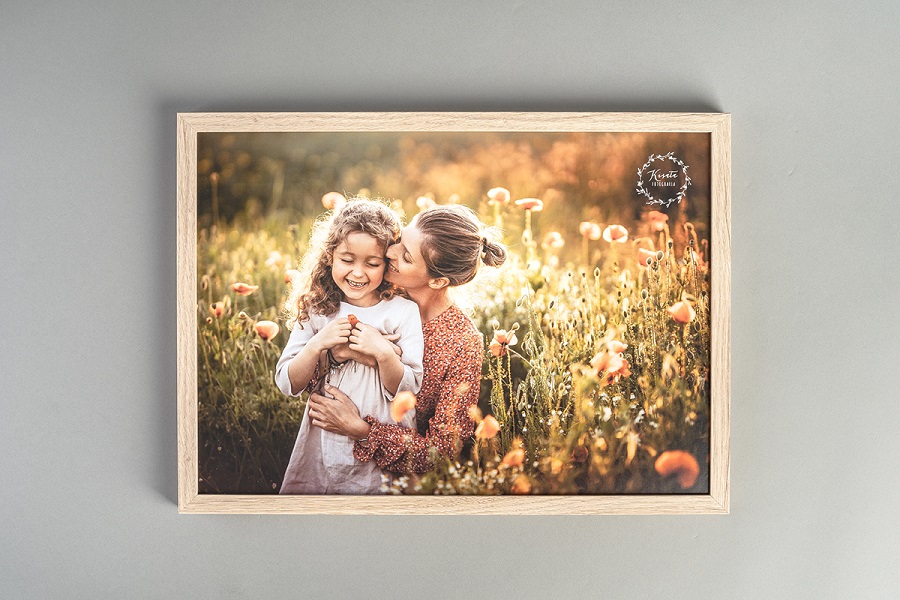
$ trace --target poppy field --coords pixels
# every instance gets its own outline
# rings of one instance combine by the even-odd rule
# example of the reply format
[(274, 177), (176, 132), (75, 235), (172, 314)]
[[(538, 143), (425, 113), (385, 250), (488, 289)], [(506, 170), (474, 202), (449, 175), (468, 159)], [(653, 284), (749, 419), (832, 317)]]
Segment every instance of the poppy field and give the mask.
[[(435, 456), (435, 468), (426, 474), (386, 478), (383, 492), (403, 494), (582, 494), (707, 493), (709, 488), (710, 284), (708, 150), (689, 134), (543, 134), (481, 135), (376, 135), (339, 138), (305, 134), (302, 139), (209, 134), (198, 144), (198, 379), (200, 493), (277, 493), (303, 415), (304, 398), (287, 398), (274, 386), (274, 367), (288, 338), (282, 305), (295, 281), (313, 221), (351, 195), (386, 198), (405, 222), (435, 204), (460, 203), (473, 207), (487, 225), (498, 227), (510, 254), (500, 269), (482, 268), (475, 282), (455, 291), (454, 300), (468, 313), (485, 338), (479, 406), (469, 413), (477, 428), (456, 460)], [(637, 170), (653, 152), (674, 150), (691, 166), (692, 186), (683, 200), (668, 207), (647, 205), (634, 190)]]

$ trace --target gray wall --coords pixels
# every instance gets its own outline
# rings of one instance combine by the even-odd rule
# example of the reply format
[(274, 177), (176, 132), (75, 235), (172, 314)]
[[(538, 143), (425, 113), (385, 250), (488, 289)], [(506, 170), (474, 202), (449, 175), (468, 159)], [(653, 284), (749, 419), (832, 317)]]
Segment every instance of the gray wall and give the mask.
[[(895, 374), (900, 353), (897, 199), (900, 52), (895, 48), (900, 12), (897, 2), (745, 3), (647, 2), (609, 8), (587, 1), (564, 3), (455, 1), (433, 7), (417, 2), (79, 2), (3, 0), (0, 6), (0, 407), (0, 597), (9, 598), (482, 597), (881, 598), (898, 594), (898, 394)], [(175, 112), (234, 110), (610, 110), (721, 111), (733, 113), (733, 278), (732, 515), (716, 517), (416, 517), (180, 516), (176, 513), (175, 378)]]

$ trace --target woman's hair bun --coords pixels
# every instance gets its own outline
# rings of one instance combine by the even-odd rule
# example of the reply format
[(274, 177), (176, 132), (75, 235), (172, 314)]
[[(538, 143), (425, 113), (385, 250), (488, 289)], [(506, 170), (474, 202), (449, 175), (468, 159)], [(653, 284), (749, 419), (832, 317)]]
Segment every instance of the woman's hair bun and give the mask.
[(482, 257), (482, 261), (485, 265), (493, 267), (498, 267), (504, 263), (507, 257), (507, 253), (503, 245), (491, 241), (486, 238), (483, 238), (483, 248), (484, 252)]

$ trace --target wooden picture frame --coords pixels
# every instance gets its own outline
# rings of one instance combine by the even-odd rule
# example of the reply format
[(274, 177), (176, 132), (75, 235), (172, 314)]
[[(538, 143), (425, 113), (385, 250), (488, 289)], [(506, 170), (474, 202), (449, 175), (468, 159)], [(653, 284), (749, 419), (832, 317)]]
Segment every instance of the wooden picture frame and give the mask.
[[(178, 268), (177, 313), (178, 366), (177, 381), (178, 469), (178, 512), (185, 513), (437, 514), (721, 514), (729, 512), (730, 326), (730, 195), (730, 115), (715, 113), (233, 113), (181, 114), (177, 118), (177, 203), (177, 260)], [(709, 135), (709, 185), (710, 245), (708, 259), (710, 277), (709, 456), (708, 494), (668, 494), (443, 496), (428, 495), (294, 496), (199, 493), (198, 472), (198, 142), (198, 134), (229, 132), (587, 132), (696, 133)], [(378, 190), (388, 196), (391, 190)]]

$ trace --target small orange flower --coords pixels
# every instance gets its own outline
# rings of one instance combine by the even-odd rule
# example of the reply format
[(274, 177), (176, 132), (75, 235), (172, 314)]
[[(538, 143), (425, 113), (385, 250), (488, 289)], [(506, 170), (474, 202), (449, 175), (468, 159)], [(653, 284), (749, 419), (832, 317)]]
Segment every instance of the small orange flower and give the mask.
[(628, 232), (626, 228), (620, 225), (610, 225), (604, 229), (602, 236), (605, 241), (612, 243), (612, 242), (625, 243), (628, 238)]
[(469, 417), (473, 422), (478, 423), (482, 422), (483, 415), (481, 410), (477, 405), (473, 405), (468, 408), (467, 413)]
[(688, 323), (695, 318), (696, 314), (692, 306), (687, 301), (681, 301), (676, 303), (667, 309), (672, 317), (676, 322), (684, 324)]
[(500, 429), (500, 423), (491, 415), (486, 415), (476, 428), (475, 433), (476, 438), (481, 439), (490, 439), (496, 436)]
[(597, 371), (598, 375), (605, 375), (607, 383), (613, 382), (620, 377), (627, 377), (631, 375), (628, 361), (619, 354), (612, 352), (600, 352), (590, 362), (591, 367)]
[(511, 490), (513, 494), (528, 494), (531, 492), (532, 486), (530, 481), (527, 477), (523, 475), (519, 475), (515, 480), (512, 485)]
[(599, 240), (602, 235), (602, 231), (599, 225), (593, 222), (588, 221), (580, 222), (579, 231), (582, 236), (591, 240)]
[(285, 271), (284, 279), (285, 283), (289, 283), (293, 285), (297, 285), (301, 279), (302, 275), (300, 271), (295, 269), (289, 269)]
[(699, 475), (699, 466), (697, 461), (693, 455), (688, 452), (680, 450), (672, 450), (661, 453), (655, 462), (655, 469), (659, 475), (663, 477), (676, 476), (679, 484), (682, 489), (688, 489), (694, 485)]
[(649, 266), (648, 261), (651, 259), (656, 260), (656, 252), (654, 251), (642, 248), (638, 248), (638, 261), (640, 265), (645, 267)]
[(540, 212), (543, 208), (543, 203), (540, 199), (534, 198), (523, 198), (515, 201), (516, 205), (526, 210), (534, 212)]
[(504, 457), (501, 462), (501, 464), (511, 467), (518, 467), (523, 465), (525, 456), (524, 449), (520, 448), (516, 448), (509, 451)]
[(334, 210), (346, 203), (346, 198), (341, 194), (337, 192), (329, 192), (322, 196), (322, 205), (328, 210)]
[(547, 251), (558, 250), (564, 247), (565, 241), (561, 234), (555, 231), (551, 231), (545, 236), (541, 245), (543, 249)]
[(588, 449), (583, 446), (577, 446), (574, 450), (572, 454), (572, 462), (579, 464), (584, 463), (587, 459), (589, 455)]
[(408, 391), (402, 391), (395, 396), (391, 404), (391, 418), (399, 423), (407, 412), (415, 407), (416, 400), (416, 396), (412, 393)]
[(669, 218), (667, 215), (659, 211), (648, 211), (645, 216), (647, 221), (648, 221), (653, 229), (657, 231), (661, 231), (664, 229), (665, 225)]
[(621, 354), (628, 346), (622, 342), (617, 340), (610, 340), (607, 345), (609, 350), (614, 353)]
[(517, 344), (517, 338), (515, 334), (515, 329), (510, 330), (495, 330), (494, 337), (489, 346), (490, 353), (494, 356), (498, 357), (506, 355), (508, 346)]
[(264, 340), (269, 340), (275, 337), (278, 333), (280, 328), (278, 324), (272, 321), (264, 320), (265, 321), (260, 321), (255, 324), (254, 328), (257, 334)]
[(218, 318), (224, 315), (226, 311), (226, 303), (220, 301), (210, 305), (210, 312), (214, 317)]
[(491, 204), (497, 203), (498, 204), (505, 204), (509, 202), (511, 197), (508, 189), (501, 187), (497, 187), (489, 190), (487, 194)]
[(500, 343), (507, 345), (515, 345), (517, 342), (517, 338), (515, 334), (515, 328), (508, 331), (504, 330), (495, 330), (494, 335), (494, 339)]
[(240, 295), (244, 296), (248, 296), (257, 290), (259, 286), (250, 285), (242, 282), (237, 282), (232, 285), (232, 290)]
[(349, 323), (351, 326), (351, 328), (355, 328), (358, 323), (359, 323), (359, 319), (353, 314), (348, 314), (347, 318), (348, 318)]

